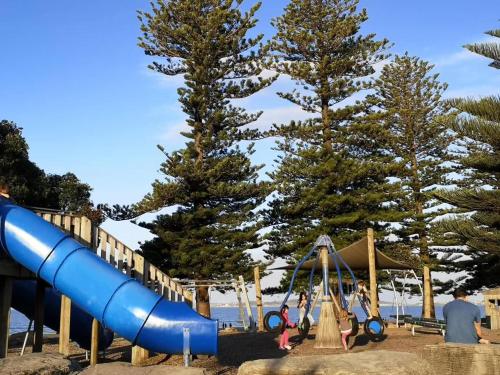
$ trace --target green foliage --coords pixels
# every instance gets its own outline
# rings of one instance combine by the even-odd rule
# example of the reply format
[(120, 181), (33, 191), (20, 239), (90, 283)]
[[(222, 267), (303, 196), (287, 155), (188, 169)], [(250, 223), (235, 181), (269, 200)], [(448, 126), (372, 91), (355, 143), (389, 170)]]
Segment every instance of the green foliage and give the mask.
[[(453, 271), (466, 271), (468, 275), (463, 286), (470, 290), (479, 290), (484, 287), (497, 287), (500, 283), (500, 175), (500, 96), (496, 95), (478, 99), (454, 99), (449, 102), (461, 114), (448, 124), (463, 140), (461, 145), (465, 152), (460, 162), (464, 179), (461, 184), (462, 188), (449, 191), (441, 191), (435, 194), (440, 199), (456, 207), (459, 215), (439, 223), (436, 230), (449, 245), (456, 246), (450, 250), (449, 269)], [(489, 66), (500, 69), (499, 43), (491, 42), (464, 46), (472, 51), (495, 60)], [(486, 32), (492, 36), (500, 38), (500, 30)]]
[(436, 207), (438, 203), (431, 193), (436, 187), (447, 184), (446, 176), (452, 170), (444, 163), (452, 159), (448, 149), (453, 139), (442, 119), (447, 118), (448, 110), (442, 101), (442, 95), (448, 85), (438, 82), (438, 74), (431, 74), (433, 66), (427, 62), (415, 57), (411, 57), (406, 54), (402, 56), (396, 56), (393, 62), (385, 66), (375, 84), (375, 94), (370, 97), (371, 101), (380, 108), (380, 112), (374, 113), (372, 119), (381, 123), (385, 132), (387, 150), (394, 158), (398, 166), (394, 176), (398, 179), (401, 190), (404, 194), (395, 203), (401, 211), (406, 211), (410, 215), (401, 223), (401, 229), (397, 231), (402, 244), (406, 244), (419, 254), (422, 262), (429, 265), (433, 254), (429, 246), (428, 226), (430, 221), (440, 213)]
[(477, 100), (469, 99), (456, 99), (451, 102), (458, 110), (467, 114), (457, 118), (452, 127), (459, 135), (465, 138), (466, 155), (459, 161), (467, 178), (461, 185), (476, 186), (450, 191), (441, 191), (436, 194), (438, 198), (456, 207), (458, 212), (467, 214), (439, 223), (438, 232), (445, 235), (451, 245), (466, 245), (468, 249), (456, 248), (454, 252), (466, 254), (468, 258), (451, 262), (449, 266), (451, 270), (459, 271), (463, 270), (467, 271), (470, 277), (465, 281), (465, 287), (471, 290), (477, 290), (483, 287), (494, 287), (500, 283), (500, 193), (499, 187), (500, 169), (500, 97), (494, 96)]
[[(488, 58), (493, 59), (493, 62), (490, 63), (490, 66), (497, 69), (500, 69), (500, 43), (496, 42), (487, 42), (481, 43), (470, 44), (463, 46), (472, 52), (479, 54)], [(491, 30), (486, 32), (486, 34), (496, 38), (500, 38), (500, 29)]]
[(17, 127), (15, 123), (3, 119), (0, 123), (0, 182), (5, 183), (10, 187), (11, 194), (20, 204), (29, 205), (39, 205), (43, 200), (43, 189), (40, 189), (44, 182), (45, 174), (36, 164), (30, 161), (28, 153), (29, 149), (28, 145), (22, 135), (22, 128)]
[(17, 127), (15, 123), (4, 120), (0, 122), (0, 182), (5, 183), (10, 187), (11, 195), (16, 202), (22, 205), (44, 208), (83, 212), (89, 213), (93, 210), (90, 198), (91, 187), (87, 184), (83, 183), (72, 173), (67, 173), (63, 175), (47, 174), (34, 163), (29, 160), (28, 145), (22, 134), (22, 128)]
[[(276, 194), (266, 213), (266, 222), (274, 228), (268, 236), (270, 246), (267, 252), (270, 257), (282, 257), (295, 264), (310, 248), (319, 235), (328, 234), (340, 248), (362, 237), (369, 226), (381, 231), (387, 226), (381, 223), (399, 220), (402, 214), (388, 205), (396, 191), (386, 178), (394, 172), (393, 160), (384, 150), (381, 127), (364, 118), (371, 109), (370, 103), (354, 100), (353, 95), (362, 95), (363, 91), (372, 87), (369, 77), (374, 73), (374, 65), (387, 57), (382, 53), (389, 43), (385, 40), (375, 41), (375, 35), (360, 36), (359, 29), (367, 17), (365, 10), (357, 11), (358, 0), (324, 1), (291, 0), (284, 14), (273, 21), (277, 33), (272, 42), (275, 71), (289, 75), (301, 89), (278, 95), (311, 113), (313, 117), (305, 121), (275, 126), (267, 135), (278, 137), (277, 149), (280, 153), (277, 170), (270, 174)], [(289, 273), (281, 285), (287, 285)]]
[(249, 127), (262, 113), (248, 114), (244, 109), (232, 105), (234, 99), (246, 98), (272, 83), (275, 78), (261, 78), (268, 47), (260, 45), (262, 34), (250, 39), (245, 36), (256, 24), (255, 14), (260, 6), (259, 2), (243, 14), (240, 10), (241, 0), (181, 0), (154, 2), (150, 13), (139, 12), (143, 34), (139, 43), (147, 55), (162, 57), (165, 63), (155, 62), (149, 66), (155, 71), (170, 76), (183, 74), (184, 86), (178, 89), (180, 103), (187, 118), (188, 131), (181, 133), (189, 140), (184, 149), (169, 153), (159, 146), (166, 158), (160, 170), (165, 180), (154, 182), (152, 192), (132, 208), (137, 214), (172, 207), (173, 213), (160, 215), (151, 223), (141, 223), (158, 237), (142, 245), (144, 255), (172, 276), (199, 279), (227, 278), (250, 271), (253, 263), (249, 254), (245, 251), (259, 246), (257, 218), (253, 211), (263, 202), (268, 192), (268, 183), (257, 181), (260, 166), (252, 165), (249, 158), (253, 152), (253, 143), (244, 150), (240, 148), (241, 141), (255, 138), (260, 134)]

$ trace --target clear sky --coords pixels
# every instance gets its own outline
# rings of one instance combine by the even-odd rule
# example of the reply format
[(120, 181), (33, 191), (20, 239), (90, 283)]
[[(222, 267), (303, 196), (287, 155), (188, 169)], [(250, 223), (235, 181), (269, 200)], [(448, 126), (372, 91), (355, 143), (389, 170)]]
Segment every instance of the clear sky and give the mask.
[[(169, 151), (182, 147), (183, 139), (177, 134), (183, 125), (183, 116), (179, 109), (176, 90), (181, 80), (176, 78), (165, 78), (149, 71), (146, 66), (151, 61), (136, 44), (140, 29), (135, 10), (149, 8), (149, 1), (99, 0), (72, 1), (62, 0), (2, 0), (0, 4), (0, 118), (13, 121), (23, 128), (31, 150), (31, 159), (48, 172), (59, 173), (71, 171), (94, 188), (93, 198), (96, 203), (134, 203), (149, 191), (151, 182), (157, 177), (162, 155), (155, 146), (160, 143)], [(361, 5), (367, 8), (370, 19), (363, 28), (363, 32), (372, 32), (395, 43), (392, 52), (416, 55), (434, 62), (442, 80), (449, 83), (448, 96), (486, 95), (499, 92), (500, 76), (487, 66), (488, 61), (462, 49), (463, 44), (487, 39), (483, 32), (499, 26), (500, 4), (499, 0), (425, 0), (413, 1), (391, 0), (361, 0)], [(278, 98), (274, 92), (291, 87), (285, 78), (273, 86), (242, 102), (249, 110), (265, 110), (258, 127), (305, 116), (299, 110)], [(260, 21), (257, 28), (269, 38), (273, 32), (269, 19), (279, 15), (288, 0), (264, 0), (258, 15)], [(268, 141), (258, 145), (255, 161), (272, 168), (272, 142)]]

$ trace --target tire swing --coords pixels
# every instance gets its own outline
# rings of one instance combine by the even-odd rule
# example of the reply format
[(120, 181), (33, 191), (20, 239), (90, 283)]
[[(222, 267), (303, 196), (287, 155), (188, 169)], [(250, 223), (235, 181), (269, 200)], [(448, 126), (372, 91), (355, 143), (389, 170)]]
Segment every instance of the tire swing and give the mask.
[(373, 341), (376, 342), (381, 341), (384, 337), (384, 332), (385, 326), (383, 320), (379, 317), (372, 317), (367, 319), (366, 318), (364, 325), (364, 331), (369, 338)]
[(355, 336), (358, 334), (359, 330), (359, 322), (356, 315), (353, 313), (351, 313), (349, 317), (349, 321), (351, 324), (351, 336)]
[(270, 311), (265, 315), (264, 320), (264, 327), (268, 332), (277, 333), (281, 332), (285, 323), (280, 313), (276, 311)]
[[(278, 311), (271, 311), (266, 314), (264, 318), (264, 328), (269, 332), (276, 333), (280, 333), (284, 328), (285, 323), (280, 313), (286, 303), (292, 292), (294, 283), (298, 272), (304, 263), (316, 253), (316, 246), (314, 246), (307, 255), (303, 257), (296, 267), (292, 276), (288, 291)], [(309, 310), (312, 285), (309, 285), (309, 293), (306, 313), (302, 322), (299, 328), (299, 332), (301, 339), (307, 337), (310, 329), (310, 322), (307, 316)], [(314, 266), (310, 278), (312, 280), (314, 273)]]

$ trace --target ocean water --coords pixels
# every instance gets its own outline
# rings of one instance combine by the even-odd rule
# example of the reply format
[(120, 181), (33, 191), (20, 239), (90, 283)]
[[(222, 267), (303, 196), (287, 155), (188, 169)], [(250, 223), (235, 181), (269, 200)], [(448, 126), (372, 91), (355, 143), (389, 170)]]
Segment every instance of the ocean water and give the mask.
[[(212, 319), (218, 319), (221, 327), (223, 323), (230, 324), (235, 327), (241, 327), (242, 324), (238, 307), (212, 307), (211, 311)], [(15, 310), (11, 310), (10, 331), (12, 333), (27, 331), (29, 321), (26, 317)], [(381, 306), (380, 311), (383, 318), (391, 320), (390, 315), (396, 315), (396, 309), (390, 306)], [(417, 317), (421, 316), (421, 306), (407, 306), (404, 313)], [(290, 305), (289, 317), (294, 322), (298, 321), (299, 313), (296, 307)], [(354, 306), (353, 310), (360, 321), (365, 320), (366, 316), (360, 306)], [(436, 318), (443, 319), (442, 310), (442, 306), (436, 305)], [(319, 306), (312, 312), (314, 320), (318, 321), (320, 310)], [(263, 308), (265, 314), (270, 311), (277, 311), (280, 307), (269, 307), (267, 306)], [(256, 307), (251, 309), (255, 320), (257, 316)], [(484, 316), (484, 306), (478, 305), (481, 311), (481, 315)], [(44, 331), (47, 333), (54, 333), (49, 328), (45, 327)]]

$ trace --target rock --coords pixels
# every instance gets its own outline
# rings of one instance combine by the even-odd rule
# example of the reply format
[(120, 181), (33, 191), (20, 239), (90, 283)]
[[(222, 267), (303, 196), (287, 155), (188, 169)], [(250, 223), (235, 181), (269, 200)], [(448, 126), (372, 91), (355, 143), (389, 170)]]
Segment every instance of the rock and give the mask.
[(9, 357), (0, 360), (0, 374), (5, 375), (60, 375), (73, 374), (81, 370), (78, 364), (69, 360), (58, 354), (42, 353), (35, 353), (31, 354), (26, 354), (22, 356)]
[(363, 374), (398, 375), (402, 374), (413, 375), (436, 375), (430, 365), (413, 353), (386, 351), (366, 351), (362, 352), (333, 355), (303, 356), (290, 356), (279, 359), (271, 359), (251, 361), (243, 363), (239, 368), (238, 375), (348, 375)]
[(500, 374), (500, 345), (483, 345), (479, 344), (475, 345), (457, 344), (440, 344), (438, 345), (426, 345), (422, 355), (433, 367), (438, 375), (454, 375), (458, 374), (469, 375), (483, 375)]
[(80, 375), (117, 375), (115, 374), (124, 375), (206, 375), (207, 373), (204, 369), (191, 367), (179, 367), (160, 365), (147, 366), (141, 367), (137, 366), (133, 366), (128, 363), (120, 362), (114, 362), (112, 363), (99, 364), (93, 367), (89, 367), (83, 371)]

